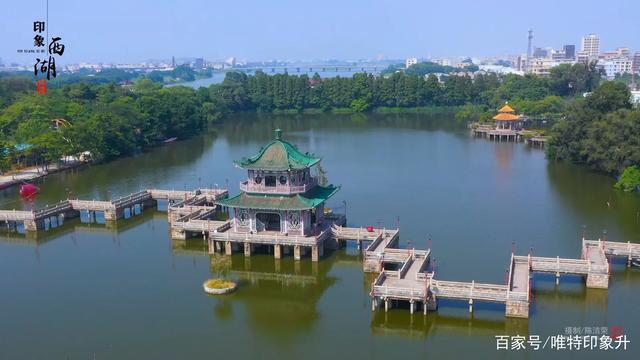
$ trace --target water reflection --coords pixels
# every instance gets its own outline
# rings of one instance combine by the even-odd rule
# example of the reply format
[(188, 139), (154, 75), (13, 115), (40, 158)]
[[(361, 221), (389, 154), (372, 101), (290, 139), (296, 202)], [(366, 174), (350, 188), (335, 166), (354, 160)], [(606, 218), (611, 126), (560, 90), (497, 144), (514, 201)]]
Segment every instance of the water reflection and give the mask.
[[(238, 253), (230, 256), (231, 262), (228, 276), (238, 282), (238, 288), (235, 292), (222, 296), (209, 296), (213, 302), (213, 314), (222, 321), (228, 321), (234, 317), (238, 306), (242, 306), (246, 312), (252, 329), (278, 340), (286, 341), (292, 337), (304, 336), (304, 332), (313, 329), (319, 318), (318, 302), (325, 292), (336, 283), (337, 278), (328, 274), (337, 260), (336, 256), (330, 255), (317, 262), (312, 262), (307, 259), (302, 261), (294, 261), (291, 254), (279, 260), (273, 258), (273, 255), (256, 251), (250, 258)], [(175, 255), (199, 256), (208, 256), (208, 244), (198, 239), (182, 241), (172, 241), (172, 250)], [(216, 277), (216, 271), (212, 269), (211, 276)], [(210, 257), (210, 262), (214, 261), (215, 257)]]
[[(587, 235), (593, 238), (603, 237), (605, 230), (610, 239), (616, 241), (628, 241), (637, 242), (640, 231), (640, 196), (634, 193), (625, 193), (614, 188), (615, 179), (606, 175), (591, 172), (585, 168), (565, 163), (550, 162), (547, 167), (548, 178), (556, 198), (560, 200), (574, 212), (586, 231)], [(589, 181), (585, 181), (588, 177)]]
[(529, 323), (527, 319), (502, 318), (489, 319), (464, 316), (449, 316), (431, 312), (426, 317), (422, 314), (410, 314), (405, 311), (377, 311), (373, 316), (371, 327), (373, 335), (390, 336), (407, 336), (425, 338), (445, 334), (471, 336), (488, 336), (492, 337), (497, 334), (506, 335), (518, 335), (529, 336)]
[(152, 210), (141, 211), (137, 210), (135, 214), (127, 216), (125, 219), (121, 219), (116, 222), (92, 221), (85, 219), (78, 218), (68, 219), (57, 226), (51, 227), (45, 230), (36, 232), (29, 232), (0, 229), (0, 242), (9, 243), (19, 243), (32, 246), (39, 246), (57, 239), (62, 238), (66, 235), (77, 233), (79, 235), (94, 232), (111, 234), (117, 236), (127, 231), (147, 222), (153, 227), (154, 222), (148, 222), (153, 219), (161, 219), (166, 220), (166, 213)]

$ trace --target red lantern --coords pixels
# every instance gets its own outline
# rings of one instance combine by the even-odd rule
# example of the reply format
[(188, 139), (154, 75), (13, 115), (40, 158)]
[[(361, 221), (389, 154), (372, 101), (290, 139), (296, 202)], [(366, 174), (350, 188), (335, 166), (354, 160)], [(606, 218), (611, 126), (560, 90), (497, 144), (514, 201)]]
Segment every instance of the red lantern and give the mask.
[(21, 185), (20, 190), (20, 195), (24, 198), (29, 198), (34, 196), (39, 191), (38, 187), (32, 184), (24, 183), (26, 184)]

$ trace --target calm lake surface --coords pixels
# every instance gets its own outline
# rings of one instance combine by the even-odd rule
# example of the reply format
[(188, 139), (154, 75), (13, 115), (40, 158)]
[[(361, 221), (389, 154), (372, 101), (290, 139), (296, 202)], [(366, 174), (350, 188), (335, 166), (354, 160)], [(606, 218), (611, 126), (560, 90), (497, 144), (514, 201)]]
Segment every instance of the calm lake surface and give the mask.
[[(356, 65), (351, 71), (339, 69), (337, 72), (329, 66), (325, 65), (325, 71), (322, 71), (322, 67), (315, 66), (316, 71), (308, 71), (309, 67), (301, 67), (299, 72), (294, 68), (289, 69), (286, 71), (283, 69), (278, 69), (272, 70), (269, 68), (264, 68), (262, 71), (266, 74), (271, 75), (288, 73), (290, 75), (302, 76), (306, 74), (309, 78), (313, 77), (315, 73), (318, 73), (322, 78), (343, 77), (351, 78), (355, 73), (362, 72)], [(226, 75), (227, 72), (217, 71), (212, 73), (212, 76), (208, 78), (199, 79), (192, 81), (173, 84), (166, 86), (185, 86), (192, 87), (196, 89), (200, 87), (207, 87), (213, 84), (217, 84), (222, 83)], [(254, 75), (255, 71), (243, 71), (249, 75)], [(387, 66), (380, 65), (380, 69), (383, 69)], [(242, 71), (240, 68), (238, 71)], [(376, 74), (379, 72), (373, 72)]]
[[(580, 278), (564, 277), (556, 288), (553, 277), (535, 276), (531, 316), (529, 320), (505, 319), (503, 306), (477, 303), (474, 315), (470, 317), (466, 303), (440, 301), (438, 312), (409, 314), (408, 309), (371, 312), (368, 289), (374, 277), (363, 273), (356, 245), (328, 254), (317, 264), (307, 258), (295, 263), (291, 255), (277, 262), (270, 254), (233, 255), (231, 276), (241, 281), (238, 291), (222, 298), (204, 295), (201, 282), (212, 276), (210, 260), (201, 238), (173, 242), (168, 235), (165, 207), (161, 202), (157, 211), (149, 210), (109, 227), (76, 219), (36, 237), (0, 232), (0, 359), (112, 359), (253, 358), (276, 357), (285, 359), (440, 358), (444, 356), (483, 358), (638, 358), (640, 271), (626, 268), (625, 263), (614, 264), (609, 291), (587, 290)], [(440, 279), (503, 283), (514, 242), (518, 253), (579, 258), (583, 230), (592, 239), (605, 235), (612, 240), (638, 242), (640, 226), (640, 196), (615, 191), (612, 179), (572, 165), (548, 163), (542, 151), (520, 144), (491, 142), (470, 137), (467, 129), (449, 116), (407, 114), (403, 115), (314, 116), (280, 117), (269, 115), (236, 115), (219, 126), (216, 133), (164, 146), (137, 156), (48, 177), (43, 182), (35, 206), (58, 202), (69, 194), (85, 199), (107, 199), (149, 187), (188, 189), (200, 186), (227, 186), (235, 194), (245, 173), (233, 166), (232, 160), (253, 154), (273, 136), (273, 128), (282, 127), (285, 138), (302, 149), (321, 155), (330, 181), (343, 187), (328, 206), (347, 213), (349, 225), (401, 227), (401, 246), (431, 247)], [(565, 333), (566, 327), (606, 327), (623, 326), (632, 344), (626, 352), (577, 351), (497, 352), (494, 335), (539, 335), (544, 338)], [(31, 208), (18, 197), (18, 188), (0, 192), (2, 208)]]

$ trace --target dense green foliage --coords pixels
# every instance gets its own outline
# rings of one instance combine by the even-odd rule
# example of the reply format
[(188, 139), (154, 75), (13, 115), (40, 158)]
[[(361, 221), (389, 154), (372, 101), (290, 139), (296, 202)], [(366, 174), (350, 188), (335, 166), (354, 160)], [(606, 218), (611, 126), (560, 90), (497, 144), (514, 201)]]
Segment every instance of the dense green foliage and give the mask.
[[(4, 170), (21, 159), (39, 162), (54, 162), (64, 155), (76, 155), (85, 151), (90, 151), (95, 160), (107, 160), (130, 154), (155, 144), (169, 137), (187, 137), (203, 129), (207, 123), (220, 118), (221, 113), (211, 100), (207, 90), (199, 91), (186, 87), (163, 88), (149, 80), (139, 80), (132, 88), (119, 86), (113, 83), (97, 85), (84, 82), (52, 89), (44, 96), (34, 92), (32, 83), (30, 92), (25, 91), (26, 84), (8, 78), (0, 80), (0, 92), (7, 88), (15, 89), (12, 96), (2, 96), (3, 107), (0, 111), (0, 147), (3, 155), (0, 164)], [(71, 125), (54, 126), (52, 119), (65, 119)], [(29, 144), (27, 150), (19, 151), (21, 144)]]
[[(140, 73), (122, 69), (108, 68), (97, 72), (91, 71), (93, 70), (83, 69), (74, 73), (63, 73), (56, 77), (54, 81), (49, 81), (49, 87), (52, 88), (62, 87), (68, 85), (80, 83), (91, 84), (97, 84), (120, 83), (126, 81), (132, 81), (140, 75)], [(32, 80), (30, 76), (28, 80)]]
[(153, 71), (146, 75), (146, 77), (154, 81), (162, 83), (167, 82), (190, 81), (195, 80), (195, 71), (190, 67), (186, 65), (181, 65), (170, 71)]
[(453, 106), (480, 101), (484, 104), (487, 100), (498, 103), (500, 100), (494, 98), (493, 93), (500, 83), (496, 75), (481, 75), (474, 81), (469, 77), (451, 76), (442, 84), (434, 75), (427, 78), (396, 73), (388, 77), (376, 77), (370, 74), (359, 73), (350, 78), (337, 77), (321, 80), (317, 74), (313, 77), (279, 74), (270, 76), (258, 71), (254, 77), (239, 73), (229, 73), (222, 84), (214, 87), (226, 107), (232, 110), (255, 110), (265, 112), (290, 109), (301, 110), (311, 108), (326, 110), (348, 108), (356, 112), (366, 111), (377, 107), (390, 107)]
[[(233, 111), (242, 110), (255, 110), (264, 112), (311, 109), (320, 109), (324, 111), (339, 109), (360, 112), (382, 107), (391, 108), (404, 108), (442, 106), (460, 106), (469, 104), (485, 106), (489, 118), (497, 107), (507, 101), (511, 102), (523, 112), (531, 115), (551, 118), (558, 117), (564, 109), (567, 97), (579, 95), (596, 87), (600, 77), (595, 67), (582, 64), (560, 66), (549, 78), (531, 75), (522, 76), (514, 75), (500, 76), (493, 74), (478, 74), (473, 77), (451, 75), (441, 81), (433, 74), (428, 76), (412, 75), (408, 72), (396, 72), (387, 76), (376, 76), (360, 73), (348, 78), (339, 77), (322, 79), (317, 75), (313, 77), (280, 74), (269, 76), (259, 71), (253, 76), (240, 73), (229, 73), (222, 84), (212, 87), (225, 107)], [(418, 65), (431, 67), (433, 63), (420, 63), (409, 68), (411, 69)]]
[(640, 168), (634, 165), (628, 167), (624, 170), (615, 186), (617, 188), (627, 192), (637, 191), (640, 186)]
[(577, 163), (586, 165), (593, 169), (613, 174), (620, 174), (626, 167), (640, 164), (640, 110), (631, 108), (629, 89), (623, 84), (618, 82), (605, 82), (589, 95), (572, 103), (565, 112), (565, 118), (558, 122), (551, 130), (551, 138), (547, 150), (548, 156), (552, 159), (567, 160)]
[(425, 61), (427, 62), (420, 62), (409, 67), (410, 68), (404, 69), (404, 64), (392, 64), (381, 72), (382, 75), (387, 75), (402, 71), (403, 72), (408, 75), (415, 76), (423, 76), (438, 73), (445, 74), (468, 71), (473, 72), (478, 70), (478, 66), (470, 63), (464, 67), (443, 66), (433, 62)]

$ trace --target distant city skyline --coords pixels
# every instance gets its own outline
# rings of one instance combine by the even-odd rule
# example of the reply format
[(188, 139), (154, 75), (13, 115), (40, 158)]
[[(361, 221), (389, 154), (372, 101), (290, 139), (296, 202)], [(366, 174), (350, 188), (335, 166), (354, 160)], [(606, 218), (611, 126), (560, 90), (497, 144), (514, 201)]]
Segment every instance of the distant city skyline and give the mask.
[[(583, 37), (595, 33), (600, 37), (600, 50), (605, 51), (627, 46), (633, 51), (640, 51), (640, 24), (636, 16), (640, 11), (640, 3), (632, 1), (611, 1), (604, 7), (585, 6), (585, 2), (574, 3), (540, 0), (534, 6), (507, 1), (457, 1), (453, 10), (449, 3), (429, 3), (411, 0), (403, 2), (356, 0), (351, 2), (329, 0), (311, 5), (289, 0), (278, 0), (270, 2), (246, 1), (239, 3), (212, 3), (204, 0), (185, 0), (168, 4), (152, 0), (95, 2), (93, 6), (78, 0), (49, 0), (49, 35), (62, 37), (68, 51), (58, 61), (63, 64), (85, 62), (123, 63), (140, 62), (150, 59), (192, 58), (221, 59), (232, 57), (251, 60), (373, 59), (379, 57), (390, 59), (471, 56), (501, 56), (525, 54), (527, 50), (527, 31), (531, 28), (534, 32), (533, 46), (560, 48), (567, 43), (579, 48)], [(32, 46), (32, 21), (45, 19), (46, 0), (35, 0), (30, 2), (13, 2), (3, 7), (9, 10), (0, 14), (0, 32), (5, 35), (0, 51), (3, 62), (29, 63), (34, 54), (19, 54), (16, 50)]]

